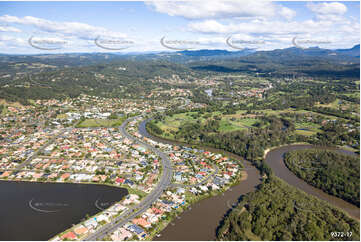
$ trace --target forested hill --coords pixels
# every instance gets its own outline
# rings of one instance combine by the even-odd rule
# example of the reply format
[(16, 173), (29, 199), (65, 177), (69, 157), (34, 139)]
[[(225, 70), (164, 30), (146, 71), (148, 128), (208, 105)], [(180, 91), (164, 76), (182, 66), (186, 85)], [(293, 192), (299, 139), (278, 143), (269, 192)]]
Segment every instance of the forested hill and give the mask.
[[(53, 66), (49, 64), (32, 63), (32, 62), (11, 63), (8, 72), (5, 67), (0, 75), (0, 97), (12, 101), (18, 101), (25, 103), (27, 99), (40, 99), (70, 97), (75, 97), (82, 93), (99, 96), (113, 96), (122, 97), (136, 92), (140, 93), (145, 89), (150, 89), (155, 88), (160, 85), (147, 80), (157, 77), (167, 77), (176, 74), (182, 78), (192, 73), (192, 70), (187, 67), (182, 65), (161, 60), (147, 61), (138, 61), (119, 59), (110, 61), (100, 58), (97, 64), (84, 65), (87, 63), (80, 60), (75, 60), (70, 56), (70, 63), (72, 59), (76, 63), (74, 66), (62, 67), (62, 59)], [(27, 57), (30, 61), (33, 57)]]
[(302, 49), (294, 47), (285, 49), (280, 49), (269, 51), (258, 51), (242, 57), (220, 60), (216, 60), (205, 62), (200, 61), (191, 63), (190, 65), (194, 70), (211, 71), (234, 72), (242, 72), (256, 73), (261, 76), (270, 77), (290, 75), (319, 77), (328, 78), (355, 78), (359, 77), (360, 70), (359, 65), (360, 61), (359, 56), (359, 44), (350, 49), (329, 50), (325, 49), (317, 48)]
[(141, 54), (131, 53), (127, 54), (113, 53), (86, 53), (43, 55), (0, 55), (0, 97), (8, 100), (25, 102), (29, 99), (60, 97), (73, 97), (82, 93), (96, 95), (103, 95), (123, 97), (137, 90), (141, 92), (145, 88), (157, 88), (156, 84), (151, 82), (158, 77), (170, 78), (175, 74), (183, 80), (190, 81), (207, 76), (230, 73), (245, 74), (269, 78), (288, 77), (316, 77), (320, 79), (336, 80), (346, 78), (359, 78), (360, 69), (359, 64), (359, 57), (355, 57), (359, 46), (355, 46), (354, 48), (334, 51), (317, 48), (312, 48), (304, 50), (296, 48), (268, 51), (255, 51), (246, 50), (233, 52), (224, 50), (207, 50), (172, 52), (150, 53)]

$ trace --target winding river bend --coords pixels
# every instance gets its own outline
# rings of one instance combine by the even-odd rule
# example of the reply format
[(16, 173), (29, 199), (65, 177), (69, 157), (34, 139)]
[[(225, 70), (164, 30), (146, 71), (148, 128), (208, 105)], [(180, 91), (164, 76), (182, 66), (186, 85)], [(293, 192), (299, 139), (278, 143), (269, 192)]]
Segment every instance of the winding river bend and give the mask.
[(334, 148), (314, 146), (312, 145), (288, 145), (278, 148), (274, 149), (267, 153), (265, 160), (267, 164), (271, 167), (275, 175), (288, 183), (302, 190), (307, 193), (326, 201), (335, 206), (342, 209), (348, 213), (352, 217), (358, 220), (360, 219), (360, 208), (352, 204), (334, 196), (328, 194), (319, 189), (312, 186), (308, 184), (297, 176), (287, 168), (283, 160), (284, 154), (291, 151), (296, 150), (308, 149), (315, 148), (320, 149), (335, 150), (335, 151), (350, 155), (357, 156), (355, 153), (345, 150)]
[[(156, 240), (177, 241), (181, 240), (188, 241), (200, 241), (215, 240), (216, 236), (215, 232), (219, 224), (223, 217), (232, 206), (232, 204), (237, 202), (240, 196), (255, 190), (256, 186), (260, 184), (261, 178), (258, 170), (247, 161), (241, 157), (229, 152), (209, 147), (199, 147), (213, 152), (222, 153), (235, 159), (243, 161), (243, 164), (247, 173), (247, 179), (223, 193), (223, 194), (205, 199), (193, 205), (190, 210), (187, 210), (180, 215), (179, 220), (177, 218), (173, 221), (161, 232), (161, 236), (154, 239)], [(150, 135), (145, 128), (146, 123), (150, 120), (144, 120), (139, 127), (139, 133), (146, 137), (147, 137), (159, 142), (176, 145), (190, 146), (184, 143), (167, 140)]]
[[(223, 153), (235, 159), (242, 160), (247, 172), (247, 179), (226, 192), (222, 195), (220, 195), (206, 199), (194, 205), (191, 210), (186, 211), (177, 219), (169, 225), (161, 232), (161, 236), (154, 240), (165, 240), (169, 241), (184, 240), (188, 241), (193, 240), (216, 240), (215, 233), (216, 229), (223, 217), (230, 208), (230, 204), (237, 201), (240, 196), (255, 190), (257, 185), (260, 184), (260, 174), (250, 163), (241, 157), (229, 152), (209, 147), (200, 147), (210, 151)], [(301, 180), (286, 167), (283, 161), (283, 155), (290, 151), (303, 149), (316, 148), (334, 150), (350, 155), (357, 155), (354, 153), (346, 150), (324, 147), (319, 147), (311, 145), (286, 145), (268, 152), (265, 161), (271, 167), (275, 175), (292, 185), (300, 189), (309, 194), (324, 200), (337, 207), (345, 211), (352, 217), (359, 220), (360, 209), (352, 204), (333, 196), (327, 194), (321, 190), (314, 187)], [(145, 127), (149, 119), (140, 123), (139, 128), (139, 133), (147, 137), (159, 142), (175, 145), (179, 145), (188, 146), (185, 143), (164, 139), (150, 135)]]

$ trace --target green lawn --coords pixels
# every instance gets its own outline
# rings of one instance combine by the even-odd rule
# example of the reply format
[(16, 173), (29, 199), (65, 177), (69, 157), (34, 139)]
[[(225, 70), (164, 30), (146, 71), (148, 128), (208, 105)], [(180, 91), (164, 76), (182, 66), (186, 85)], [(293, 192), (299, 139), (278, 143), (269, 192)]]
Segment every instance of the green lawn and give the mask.
[(5, 114), (9, 113), (8, 109), (5, 105), (1, 111), (1, 115), (7, 115)]
[(343, 95), (355, 98), (360, 98), (360, 92), (356, 91), (357, 92), (350, 93), (346, 93)]
[(229, 132), (239, 130), (245, 129), (245, 128), (236, 124), (235, 124), (228, 120), (222, 119), (220, 122), (220, 126), (219, 131), (222, 132)]
[(340, 99), (336, 99), (336, 100), (330, 103), (326, 104), (319, 104), (315, 106), (318, 106), (323, 107), (327, 107), (331, 108), (338, 109), (338, 108), (340, 105), (339, 103)]
[(255, 118), (239, 118), (247, 111), (242, 110), (236, 112), (236, 114), (223, 115), (221, 112), (217, 111), (209, 113), (199, 114), (196, 112), (189, 112), (185, 113), (175, 114), (171, 116), (166, 116), (163, 121), (154, 122), (158, 127), (167, 133), (170, 133), (164, 137), (171, 138), (174, 136), (170, 132), (177, 132), (180, 126), (186, 123), (195, 123), (199, 120), (201, 124), (206, 122), (209, 119), (211, 119), (217, 116), (221, 118), (219, 132), (228, 132), (240, 130), (244, 130), (248, 128), (252, 127), (252, 125), (259, 121)]
[[(217, 116), (221, 118), (219, 132), (230, 132), (240, 130), (244, 130), (250, 128), (259, 121), (256, 115), (246, 115), (246, 110), (239, 110), (234, 114), (224, 115), (218, 111), (210, 113), (206, 113), (197, 115), (196, 116), (197, 112), (192, 112), (177, 114), (170, 116), (166, 116), (165, 119), (161, 122), (155, 124), (166, 133), (165, 137), (169, 138), (173, 138), (172, 131), (173, 133), (177, 132), (180, 126), (186, 123), (195, 123), (199, 120), (203, 124), (209, 119), (213, 118)], [(299, 122), (295, 124), (296, 133), (301, 135), (310, 136), (317, 134), (318, 132), (322, 132), (320, 125), (316, 124), (312, 122)], [(336, 118), (333, 116), (321, 114), (305, 110), (298, 110), (291, 108), (287, 109), (281, 110), (273, 110), (269, 109), (263, 110), (256, 110), (263, 115), (274, 115), (280, 117), (280, 113), (316, 114), (323, 117), (327, 119), (332, 119)], [(265, 124), (260, 128), (263, 128), (269, 124)], [(333, 104), (338, 103), (337, 99)]]
[(87, 119), (76, 126), (80, 128), (97, 127), (111, 127), (120, 126), (123, 122), (126, 119), (124, 118), (121, 118), (117, 119)]
[(296, 130), (295, 133), (300, 135), (307, 136), (311, 136), (317, 133), (317, 132), (310, 130)]
[(297, 122), (296, 124), (295, 122), (295, 127), (296, 131), (294, 131), (298, 134), (306, 136), (311, 136), (319, 132), (323, 132), (320, 129), (321, 126), (317, 124), (310, 122)]
[(67, 117), (67, 115), (65, 114), (58, 114), (56, 118), (59, 119), (66, 119)]
[(245, 119), (241, 119), (237, 120), (237, 123), (241, 123), (239, 124), (250, 127), (251, 126), (258, 122), (258, 119), (252, 118), (243, 118)]
[(292, 113), (305, 114), (307, 113), (312, 114), (316, 114), (325, 118), (326, 119), (336, 119), (337, 117), (331, 115), (327, 115), (311, 111), (303, 110), (298, 110), (291, 108), (288, 109), (278, 110), (264, 109), (266, 110), (257, 110), (257, 112), (259, 112), (263, 114), (270, 115), (274, 115), (279, 117), (281, 113)]

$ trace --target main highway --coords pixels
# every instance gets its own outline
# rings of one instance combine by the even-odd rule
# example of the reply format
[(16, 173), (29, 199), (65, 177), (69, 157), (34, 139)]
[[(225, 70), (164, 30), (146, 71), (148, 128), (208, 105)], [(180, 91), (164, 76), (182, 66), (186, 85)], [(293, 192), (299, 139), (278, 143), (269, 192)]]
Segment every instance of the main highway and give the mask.
[(128, 123), (134, 120), (140, 116), (136, 116), (125, 120), (119, 128), (120, 131), (123, 136), (145, 147), (153, 152), (161, 158), (162, 172), (161, 177), (157, 185), (141, 202), (125, 212), (113, 220), (109, 223), (103, 226), (94, 233), (84, 238), (83, 240), (93, 241), (104, 238), (108, 234), (112, 233), (118, 228), (122, 226), (130, 221), (147, 210), (161, 195), (166, 188), (171, 184), (171, 180), (173, 172), (171, 162), (166, 154), (152, 146), (131, 135), (126, 131), (126, 127)]

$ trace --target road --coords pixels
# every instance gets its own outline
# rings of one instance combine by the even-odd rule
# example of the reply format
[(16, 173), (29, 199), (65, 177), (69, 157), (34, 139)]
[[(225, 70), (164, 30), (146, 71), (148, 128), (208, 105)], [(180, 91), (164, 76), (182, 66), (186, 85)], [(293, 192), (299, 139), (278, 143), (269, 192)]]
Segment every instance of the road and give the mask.
[(111, 233), (120, 227), (132, 220), (132, 219), (146, 211), (161, 195), (166, 188), (171, 184), (172, 172), (173, 174), (171, 162), (166, 154), (157, 149), (150, 145), (134, 137), (127, 132), (126, 129), (127, 124), (137, 118), (139, 116), (130, 118), (123, 122), (119, 129), (123, 136), (145, 147), (153, 152), (161, 158), (161, 163), (163, 172), (157, 186), (153, 189), (151, 193), (146, 196), (140, 203), (136, 205), (132, 208), (116, 218), (109, 223), (101, 227), (99, 230), (83, 239), (84, 240), (92, 241), (100, 239)]
[(186, 184), (174, 183), (170, 185), (173, 187), (187, 187), (185, 188), (195, 187), (199, 186), (205, 183), (210, 180), (210, 179), (215, 177), (216, 174), (218, 174), (219, 170), (218, 166), (214, 166), (215, 170), (214, 172), (209, 175), (201, 181), (195, 184)]
[(59, 137), (64, 134), (65, 131), (70, 130), (70, 128), (64, 128), (55, 136), (49, 140), (32, 154), (31, 156), (22, 163), (18, 165), (15, 169), (15, 171), (20, 171), (25, 166), (30, 163), (33, 159), (37, 157), (39, 153), (43, 152), (45, 148), (49, 146), (51, 144)]
[(72, 128), (76, 127), (76, 126), (80, 121), (80, 120), (73, 125), (73, 126), (65, 128), (62, 128), (58, 134), (49, 140), (37, 150), (27, 159), (22, 163), (18, 165), (15, 169), (15, 171), (20, 171), (25, 166), (31, 162), (34, 158), (38, 157), (38, 154), (44, 151), (44, 149), (54, 142), (56, 139), (62, 135), (67, 131), (71, 131)]

